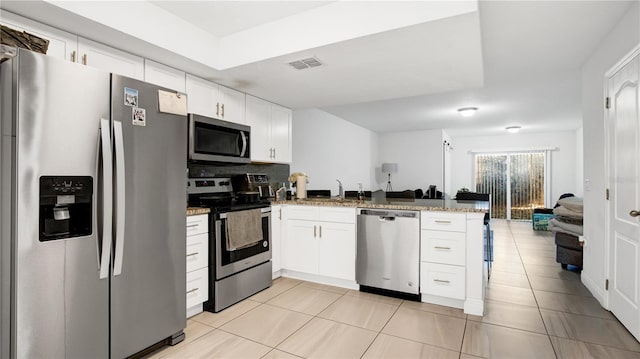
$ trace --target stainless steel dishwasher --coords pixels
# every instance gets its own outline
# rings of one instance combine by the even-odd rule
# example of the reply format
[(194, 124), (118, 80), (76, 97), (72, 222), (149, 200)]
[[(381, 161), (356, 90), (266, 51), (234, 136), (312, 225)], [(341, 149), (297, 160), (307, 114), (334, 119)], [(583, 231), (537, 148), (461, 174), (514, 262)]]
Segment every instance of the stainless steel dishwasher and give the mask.
[(412, 294), (419, 294), (420, 216), (420, 211), (372, 209), (357, 209), (357, 243), (356, 280), (358, 284), (362, 286)]

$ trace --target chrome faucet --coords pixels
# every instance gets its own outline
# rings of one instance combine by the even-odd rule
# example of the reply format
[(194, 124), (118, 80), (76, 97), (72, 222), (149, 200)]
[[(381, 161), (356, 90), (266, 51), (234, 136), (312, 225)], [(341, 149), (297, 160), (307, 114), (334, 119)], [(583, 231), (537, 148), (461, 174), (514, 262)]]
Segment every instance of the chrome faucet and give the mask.
[(339, 191), (338, 189), (339, 195), (338, 193), (338, 198), (343, 199), (344, 199), (344, 195), (343, 188), (342, 184), (340, 180), (336, 179), (339, 185)]

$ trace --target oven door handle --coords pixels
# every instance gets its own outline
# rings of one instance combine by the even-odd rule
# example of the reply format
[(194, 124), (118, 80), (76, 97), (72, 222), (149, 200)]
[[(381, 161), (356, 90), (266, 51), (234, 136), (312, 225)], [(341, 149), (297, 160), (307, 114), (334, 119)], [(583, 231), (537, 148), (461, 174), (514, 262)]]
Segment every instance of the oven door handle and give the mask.
[[(271, 214), (271, 208), (269, 207), (266, 208), (262, 208), (261, 211), (261, 217), (265, 217)], [(228, 213), (220, 213), (219, 216), (219, 220), (226, 219), (227, 219), (228, 215)]]

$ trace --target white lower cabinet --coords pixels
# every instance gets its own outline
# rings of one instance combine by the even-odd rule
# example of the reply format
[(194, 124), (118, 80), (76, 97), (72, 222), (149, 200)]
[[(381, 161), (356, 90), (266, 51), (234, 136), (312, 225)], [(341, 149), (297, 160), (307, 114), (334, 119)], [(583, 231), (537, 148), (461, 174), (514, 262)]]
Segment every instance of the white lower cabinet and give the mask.
[(282, 216), (283, 206), (279, 205), (271, 206), (271, 238), (272, 262), (272, 266), (273, 278), (279, 277), (282, 267)]
[(203, 311), (203, 303), (208, 300), (209, 285), (208, 274), (209, 270), (208, 265), (209, 234), (208, 221), (208, 214), (201, 214), (187, 217), (186, 233), (187, 233), (186, 242), (186, 314), (188, 318)]
[(442, 305), (463, 308), (466, 314), (482, 315), (484, 306), (484, 281), (482, 225), (484, 213), (466, 213), (434, 212), (422, 211), (421, 218), (420, 289), (422, 301)]
[(356, 229), (355, 218), (355, 208), (320, 207), (308, 206), (286, 206), (286, 226), (283, 244), (283, 269), (296, 272), (352, 282), (355, 281)]
[(421, 278), (420, 287), (422, 292), (432, 295), (457, 299), (465, 299), (465, 266), (460, 266), (448, 265), (426, 262), (422, 262), (420, 273)]

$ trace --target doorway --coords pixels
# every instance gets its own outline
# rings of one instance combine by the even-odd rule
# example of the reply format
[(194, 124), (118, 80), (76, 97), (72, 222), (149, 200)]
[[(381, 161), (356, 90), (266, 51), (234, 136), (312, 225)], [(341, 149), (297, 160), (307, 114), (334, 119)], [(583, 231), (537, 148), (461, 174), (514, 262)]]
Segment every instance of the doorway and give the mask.
[(492, 198), (491, 209), (492, 218), (523, 220), (531, 220), (534, 209), (545, 207), (547, 176), (547, 154), (543, 151), (534, 151), (530, 152), (515, 152), (491, 154), (475, 154), (475, 182), (476, 192), (483, 193), (490, 193)]
[(640, 339), (640, 277), (640, 212), (640, 157), (638, 153), (640, 146), (640, 115), (639, 111), (640, 99), (639, 83), (640, 79), (640, 49), (636, 49), (635, 55), (630, 56), (607, 74), (607, 89), (608, 107), (606, 120), (609, 200), (607, 212), (607, 228), (609, 271), (609, 309), (635, 337)]

